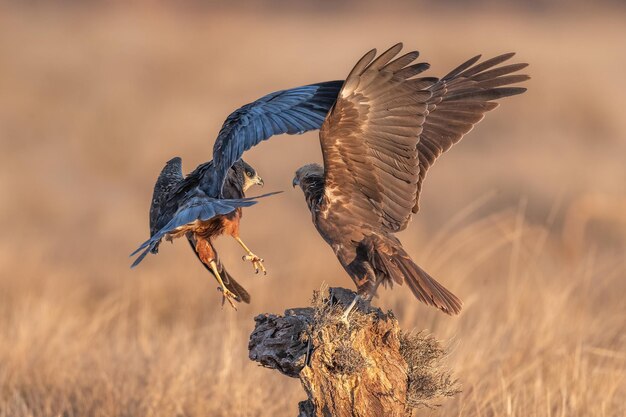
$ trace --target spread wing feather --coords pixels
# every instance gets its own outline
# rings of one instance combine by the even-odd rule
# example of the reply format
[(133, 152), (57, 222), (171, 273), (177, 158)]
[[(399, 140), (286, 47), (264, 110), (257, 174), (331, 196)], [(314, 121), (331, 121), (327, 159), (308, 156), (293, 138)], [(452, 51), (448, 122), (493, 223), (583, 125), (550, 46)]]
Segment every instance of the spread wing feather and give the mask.
[(247, 150), (272, 136), (285, 133), (290, 134), (297, 134), (320, 128), (328, 112), (334, 103), (344, 81), (329, 81), (271, 93), (251, 103), (245, 105), (228, 116), (221, 129), (216, 140), (213, 151), (214, 174), (206, 185), (207, 195), (220, 196), (228, 170), (243, 154)]
[(173, 232), (182, 227), (193, 223), (197, 221), (206, 221), (218, 215), (228, 214), (239, 207), (248, 207), (257, 203), (257, 199), (277, 194), (279, 192), (274, 192), (254, 197), (235, 199), (221, 199), (194, 197), (185, 202), (177, 211), (169, 222), (136, 249), (130, 256), (139, 255), (130, 267), (135, 267), (144, 259), (148, 252), (152, 251), (167, 234)]
[(420, 169), (416, 149), (427, 109), (427, 103), (433, 93), (427, 90), (436, 80), (431, 78), (411, 79), (429, 67), (426, 63), (411, 64), (418, 56), (418, 52), (411, 52), (393, 60), (403, 46), (397, 44), (376, 58), (376, 51), (372, 50), (360, 59), (348, 76), (333, 108), (319, 131), (325, 167), (325, 195), (331, 211), (335, 206), (350, 207), (354, 221), (393, 231), (399, 230), (410, 216), (412, 208), (415, 204), (415, 191), (419, 178)]
[(479, 63), (480, 56), (473, 57), (453, 70), (431, 86), (429, 90), (432, 94), (429, 100), (422, 132), (417, 146), (420, 170), (416, 190), (415, 204), (411, 212), (416, 213), (419, 209), (418, 201), (424, 179), (428, 170), (439, 156), (460, 140), (466, 134), (484, 117), (485, 113), (496, 108), (499, 104), (492, 100), (523, 93), (527, 89), (509, 86), (530, 79), (526, 74), (513, 74), (527, 67), (526, 63), (509, 64), (498, 66), (513, 57), (515, 53), (507, 53)]
[[(162, 213), (165, 209), (165, 206), (170, 194), (184, 179), (182, 171), (182, 161), (180, 157), (175, 157), (168, 161), (158, 177), (154, 187), (153, 196), (150, 208), (149, 218), (150, 228), (150, 235), (153, 236), (158, 230), (158, 221)], [(155, 245), (154, 252), (155, 254), (158, 248)]]

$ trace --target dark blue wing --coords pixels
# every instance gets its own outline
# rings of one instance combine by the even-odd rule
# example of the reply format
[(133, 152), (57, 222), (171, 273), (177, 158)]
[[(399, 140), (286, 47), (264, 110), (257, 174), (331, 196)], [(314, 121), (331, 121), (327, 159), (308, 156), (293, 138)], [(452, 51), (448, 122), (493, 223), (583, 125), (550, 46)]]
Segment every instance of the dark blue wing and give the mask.
[(154, 235), (158, 230), (158, 221), (164, 207), (165, 203), (169, 197), (170, 192), (181, 184), (184, 179), (182, 171), (182, 161), (180, 157), (175, 157), (168, 161), (158, 177), (154, 187), (153, 196), (151, 204), (149, 217), (150, 229), (150, 236)]
[(259, 196), (239, 199), (219, 199), (194, 197), (180, 207), (172, 219), (149, 239), (143, 243), (130, 255), (131, 257), (141, 252), (137, 259), (133, 263), (131, 267), (138, 265), (151, 250), (158, 245), (161, 240), (166, 234), (175, 230), (180, 227), (193, 223), (197, 220), (204, 221), (208, 220), (216, 216), (230, 213), (239, 207), (246, 207), (251, 206), (257, 203), (257, 199), (280, 193), (278, 192), (273, 192)]
[(225, 121), (214, 145), (213, 158), (215, 173), (207, 182), (205, 190), (208, 195), (221, 196), (222, 187), (228, 170), (243, 154), (247, 150), (272, 136), (285, 133), (290, 134), (297, 134), (320, 128), (326, 116), (333, 105), (342, 86), (344, 81), (331, 81), (276, 92), (269, 94), (252, 103), (245, 105), (231, 114)]

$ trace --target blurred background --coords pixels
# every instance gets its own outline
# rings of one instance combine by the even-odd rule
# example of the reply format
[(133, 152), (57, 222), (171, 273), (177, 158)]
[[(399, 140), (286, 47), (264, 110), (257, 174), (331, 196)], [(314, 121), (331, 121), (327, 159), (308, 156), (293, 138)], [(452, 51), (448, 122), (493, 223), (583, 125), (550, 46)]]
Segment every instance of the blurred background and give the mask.
[(294, 416), (304, 394), (298, 382), (261, 368), (247, 359), (247, 341), (255, 315), (308, 304), (313, 291), (325, 284), (352, 288), (351, 282), (312, 225), (302, 194), (290, 187), (294, 171), (303, 164), (322, 160), (316, 133), (274, 138), (244, 155), (266, 181), (264, 191), (286, 191), (244, 212), (241, 237), (267, 262), (268, 276), (256, 276), (233, 239), (222, 237), (216, 244), (228, 269), (251, 292), (253, 303), (236, 311), (222, 305), (215, 281), (200, 265), (184, 242), (162, 245), (158, 258), (151, 256), (132, 272), (128, 254), (148, 236), (148, 212), (154, 180), (167, 159), (182, 156), (186, 173), (211, 157), (212, 145), (223, 120), (236, 108), (275, 90), (344, 77), (369, 48), (385, 49), (399, 40), (433, 66), (427, 75), (440, 76), (475, 54), (494, 55), (515, 50), (514, 61), (530, 63), (528, 93), (505, 100), (430, 170), (421, 197), (421, 211), (400, 238), (415, 261), (466, 302), (461, 316), (451, 318), (416, 302), (406, 287), (381, 292), (376, 305), (394, 311), (404, 329), (426, 330), (450, 346), (449, 362), (464, 391), (435, 409), (418, 410), (418, 416), (622, 416), (626, 414), (626, 81), (626, 9), (621, 1), (538, 1), (505, 3), (492, 1), (396, 2), (325, 1), (167, 2), (12, 2), (0, 4), (0, 416)]

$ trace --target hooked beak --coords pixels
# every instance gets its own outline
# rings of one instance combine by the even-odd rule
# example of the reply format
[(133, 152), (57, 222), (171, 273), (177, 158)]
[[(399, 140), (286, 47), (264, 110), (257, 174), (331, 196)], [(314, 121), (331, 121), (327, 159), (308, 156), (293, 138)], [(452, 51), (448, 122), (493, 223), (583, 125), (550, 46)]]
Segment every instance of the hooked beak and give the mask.
[(300, 182), (298, 178), (296, 177), (294, 177), (292, 181), (292, 187), (294, 188), (299, 185), (300, 185)]
[(262, 187), (264, 186), (264, 182), (262, 178), (261, 177), (257, 175), (255, 178), (255, 184), (260, 185), (258, 186)]

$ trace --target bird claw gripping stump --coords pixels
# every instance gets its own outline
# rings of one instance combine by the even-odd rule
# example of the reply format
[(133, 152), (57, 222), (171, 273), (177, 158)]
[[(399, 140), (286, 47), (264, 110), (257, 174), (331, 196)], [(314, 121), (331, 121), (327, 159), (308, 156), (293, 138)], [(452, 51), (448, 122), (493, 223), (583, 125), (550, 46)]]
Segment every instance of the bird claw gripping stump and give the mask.
[[(263, 366), (277, 370), (287, 376), (300, 379), (309, 399), (299, 404), (299, 417), (409, 416), (412, 408), (418, 405), (430, 405), (428, 401), (457, 393), (455, 382), (439, 362), (445, 353), (436, 340), (420, 333), (402, 333), (392, 312), (385, 313), (362, 300), (358, 301), (348, 318), (349, 326), (343, 324), (343, 311), (354, 300), (355, 292), (340, 288), (331, 288), (327, 294), (315, 293), (312, 307), (287, 309), (283, 315), (263, 314), (255, 317), (255, 328), (250, 337), (249, 346), (249, 357)], [(424, 381), (425, 376), (440, 386), (426, 386), (415, 381)], [(438, 353), (425, 362), (425, 355), (430, 351)]]

